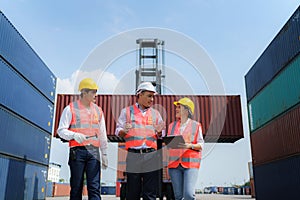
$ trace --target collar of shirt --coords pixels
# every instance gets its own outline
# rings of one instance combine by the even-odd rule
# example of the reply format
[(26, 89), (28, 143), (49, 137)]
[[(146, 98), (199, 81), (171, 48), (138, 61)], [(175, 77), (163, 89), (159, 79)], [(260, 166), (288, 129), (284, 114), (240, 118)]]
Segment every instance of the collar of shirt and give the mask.
[(142, 113), (145, 113), (150, 107), (143, 109), (141, 107), (137, 102), (136, 105)]
[(185, 123), (181, 123), (180, 126), (180, 134), (181, 132), (181, 135), (189, 122), (190, 120), (189, 117)]

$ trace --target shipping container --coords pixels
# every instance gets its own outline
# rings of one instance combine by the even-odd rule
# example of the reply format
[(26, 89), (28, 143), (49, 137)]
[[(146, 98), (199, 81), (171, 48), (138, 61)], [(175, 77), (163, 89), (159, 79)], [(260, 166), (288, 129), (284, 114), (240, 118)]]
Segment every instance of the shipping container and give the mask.
[(300, 54), (277, 76), (262, 90), (248, 103), (249, 117), (250, 129), (251, 133), (287, 110), (291, 108), (300, 102)]
[(18, 74), (23, 76), (32, 86), (36, 88), (47, 98), (53, 103), (55, 98), (56, 80), (55, 76), (49, 69), (36, 53), (7, 18), (0, 10), (0, 57), (6, 61), (9, 65), (15, 69)]
[(272, 161), (277, 160), (300, 153), (300, 128), (299, 124), (300, 114), (300, 104), (298, 106), (272, 121), (265, 126), (252, 133), (250, 137), (251, 141), (252, 157), (254, 167), (255, 166)]
[(64, 196), (69, 196), (70, 194), (70, 184), (66, 183), (54, 183), (53, 188), (53, 197)]
[(0, 169), (1, 167), (0, 176), (0, 199), (20, 199), (25, 200), (40, 199), (46, 199), (46, 188), (47, 170), (47, 166), (35, 164), (36, 163), (27, 162), (0, 154)]
[(114, 186), (101, 186), (101, 194), (104, 195), (115, 195), (116, 193), (116, 187)]
[[(47, 192), (46, 190), (47, 197), (64, 197), (70, 196), (70, 189), (71, 191), (70, 184), (68, 183), (62, 183), (48, 182), (47, 185)], [(83, 196), (87, 196), (88, 195), (87, 190), (87, 186), (85, 185), (84, 184), (82, 194)]]
[(299, 20), (300, 12), (300, 6), (297, 9), (279, 32), (255, 63), (246, 75), (245, 77), (247, 96), (247, 100), (248, 102), (272, 80), (295, 56), (299, 54), (300, 50), (299, 36), (300, 34), (300, 18)]
[(254, 178), (250, 178), (250, 185), (251, 193), (251, 197), (254, 198), (256, 197), (255, 193), (255, 189)]
[[(194, 119), (202, 123), (203, 132), (205, 138), (205, 142), (234, 142), (242, 138), (243, 138), (243, 132), (241, 108), (240, 95), (216, 96), (194, 95), (188, 95), (187, 97), (191, 98), (195, 104), (195, 112)], [(101, 94), (96, 96), (96, 104), (102, 107), (105, 117), (107, 131), (108, 137), (111, 142), (125, 142), (122, 138), (115, 136), (115, 131), (116, 123), (122, 108), (133, 104), (136, 102), (135, 95), (103, 95)], [(160, 112), (167, 125), (172, 121), (175, 120), (175, 108), (173, 102), (183, 97), (184, 96), (168, 95), (157, 95), (155, 98), (153, 107)], [(79, 95), (63, 94), (58, 94), (56, 101), (57, 101), (54, 127), (54, 136), (58, 137), (56, 132), (61, 114), (64, 108), (71, 102), (79, 99)]]
[(223, 194), (234, 195), (235, 193), (236, 188), (232, 187), (224, 187), (223, 190)]
[(1, 121), (0, 130), (1, 134), (0, 147), (0, 153), (6, 154), (26, 160), (32, 161), (47, 165), (49, 164), (49, 157), (51, 142), (51, 135), (43, 130), (20, 117), (16, 115), (4, 108), (0, 104), (0, 123)]
[(116, 182), (116, 197), (120, 197), (121, 191), (121, 182)]
[(46, 98), (37, 90), (30, 84), (21, 76), (17, 73), (4, 61), (0, 57), (0, 79), (1, 93), (5, 95), (0, 95), (0, 104), (7, 108), (50, 133), (52, 133), (52, 124), (54, 113), (54, 107), (53, 103)]
[(251, 192), (251, 187), (249, 186), (245, 186), (241, 187), (243, 195), (251, 195), (252, 191)]
[(271, 200), (284, 199), (299, 199), (300, 183), (300, 155), (297, 155), (280, 160), (272, 162), (257, 166), (254, 166), (255, 190), (256, 199), (258, 200), (273, 199)]
[(54, 183), (52, 182), (47, 182), (46, 193), (46, 197), (52, 197), (53, 195), (53, 191)]

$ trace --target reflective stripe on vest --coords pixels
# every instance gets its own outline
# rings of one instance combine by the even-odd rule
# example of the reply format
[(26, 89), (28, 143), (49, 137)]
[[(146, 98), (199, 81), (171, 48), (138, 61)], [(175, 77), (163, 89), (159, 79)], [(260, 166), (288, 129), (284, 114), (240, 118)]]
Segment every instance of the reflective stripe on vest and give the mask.
[(71, 131), (81, 133), (85, 135), (90, 137), (90, 138), (82, 143), (78, 143), (74, 140), (70, 140), (69, 142), (69, 146), (71, 147), (80, 146), (92, 145), (98, 147), (100, 146), (100, 141), (99, 139), (100, 135), (99, 124), (102, 117), (102, 110), (96, 104), (92, 103), (90, 105), (90, 113), (81, 103), (79, 99), (78, 101), (70, 103), (70, 107), (72, 115), (72, 118), (71, 123), (69, 129)]
[[(200, 168), (201, 154), (201, 152), (189, 149), (169, 149), (169, 162), (168, 167), (171, 168), (177, 168), (179, 164), (186, 168)], [(193, 120), (190, 120), (182, 134), (183, 137), (186, 143), (192, 143), (196, 145), (199, 132), (199, 126), (201, 126), (201, 124)], [(174, 122), (170, 124), (171, 130), (169, 135), (180, 135), (180, 122), (174, 121), (176, 122)]]
[(133, 126), (132, 127), (125, 136), (125, 147), (126, 149), (140, 146), (145, 145), (149, 147), (157, 149), (157, 138), (153, 124), (157, 124), (158, 118), (158, 114), (156, 110), (152, 108), (149, 108), (146, 112), (144, 117), (142, 113), (136, 105), (133, 105), (126, 108), (126, 114), (127, 122), (131, 124)]

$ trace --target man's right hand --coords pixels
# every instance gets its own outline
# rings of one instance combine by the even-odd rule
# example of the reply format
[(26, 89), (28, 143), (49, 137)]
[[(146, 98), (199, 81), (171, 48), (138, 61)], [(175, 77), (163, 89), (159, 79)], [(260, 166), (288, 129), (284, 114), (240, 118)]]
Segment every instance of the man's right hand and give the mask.
[(75, 133), (74, 136), (74, 140), (79, 143), (82, 143), (87, 140), (85, 135), (80, 133)]
[(123, 131), (122, 129), (119, 133), (119, 136), (124, 137), (132, 127), (133, 126), (129, 123), (126, 123), (123, 129)]
[(126, 123), (124, 129), (124, 131), (127, 135), (128, 131), (132, 128), (132, 126), (130, 123)]

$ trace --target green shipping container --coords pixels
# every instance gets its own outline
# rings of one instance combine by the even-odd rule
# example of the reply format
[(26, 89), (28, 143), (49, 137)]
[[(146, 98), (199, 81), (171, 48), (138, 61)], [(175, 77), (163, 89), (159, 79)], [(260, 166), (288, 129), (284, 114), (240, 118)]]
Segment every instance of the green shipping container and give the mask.
[(276, 76), (269, 84), (248, 103), (248, 108), (250, 128), (251, 133), (265, 124), (274, 118), (283, 113), (295, 105), (300, 102), (300, 55), (298, 55), (289, 65), (285, 67), (283, 71)]

